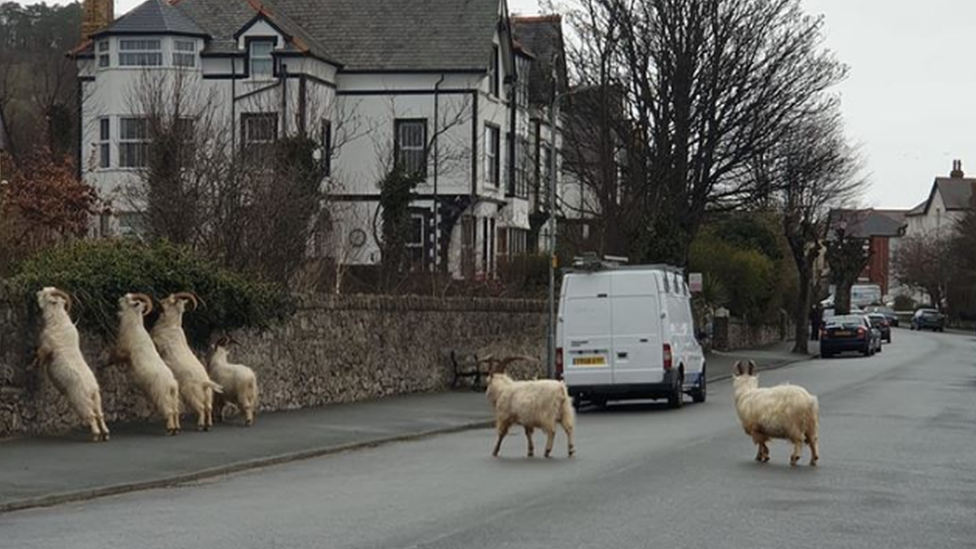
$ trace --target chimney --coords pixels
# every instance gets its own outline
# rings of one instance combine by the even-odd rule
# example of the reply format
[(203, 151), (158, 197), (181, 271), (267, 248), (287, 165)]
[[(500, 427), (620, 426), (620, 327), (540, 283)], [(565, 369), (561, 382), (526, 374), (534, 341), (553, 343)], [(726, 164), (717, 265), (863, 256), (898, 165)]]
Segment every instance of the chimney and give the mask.
[(962, 169), (962, 160), (954, 160), (952, 170), (950, 173), (950, 177), (954, 179), (962, 179), (965, 175)]
[(114, 20), (114, 0), (84, 0), (83, 4), (82, 35), (82, 39), (87, 39), (93, 34), (107, 28)]

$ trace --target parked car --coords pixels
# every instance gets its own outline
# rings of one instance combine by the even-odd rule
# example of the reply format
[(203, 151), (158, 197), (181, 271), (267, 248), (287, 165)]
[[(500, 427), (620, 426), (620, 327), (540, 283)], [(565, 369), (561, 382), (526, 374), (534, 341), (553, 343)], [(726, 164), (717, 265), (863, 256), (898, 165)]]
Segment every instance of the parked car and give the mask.
[(559, 305), (556, 339), (556, 367), (577, 407), (585, 401), (603, 405), (612, 400), (635, 399), (667, 399), (670, 406), (676, 408), (682, 406), (684, 394), (689, 394), (694, 402), (704, 402), (706, 398), (705, 357), (696, 336), (691, 309), (691, 295), (680, 269), (660, 266), (614, 266), (596, 260), (565, 273)]
[(869, 313), (879, 313), (884, 315), (888, 320), (890, 327), (899, 327), (899, 319), (897, 314), (891, 307), (876, 305), (867, 307), (866, 311)]
[(891, 343), (891, 326), (887, 316), (881, 313), (871, 313), (867, 315), (872, 326), (880, 331), (882, 340), (887, 343)]
[(881, 331), (873, 327), (866, 316), (853, 314), (832, 317), (826, 321), (820, 336), (820, 354), (822, 358), (829, 358), (838, 353), (852, 351), (859, 352), (865, 356), (870, 356), (882, 350)]
[(923, 308), (916, 311), (913, 316), (911, 322), (911, 329), (916, 330), (929, 329), (940, 332), (944, 331), (946, 320), (944, 315), (936, 309), (931, 309)]

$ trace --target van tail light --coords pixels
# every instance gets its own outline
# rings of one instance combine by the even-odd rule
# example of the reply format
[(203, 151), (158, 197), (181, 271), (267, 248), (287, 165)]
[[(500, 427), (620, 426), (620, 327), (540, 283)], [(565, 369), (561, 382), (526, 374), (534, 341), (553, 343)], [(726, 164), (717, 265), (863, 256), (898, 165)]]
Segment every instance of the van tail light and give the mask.
[(671, 370), (673, 366), (673, 357), (671, 348), (670, 344), (663, 344), (663, 364), (664, 370)]
[(555, 376), (557, 380), (563, 380), (564, 365), (563, 352), (563, 348), (557, 348), (555, 358)]
[(858, 328), (858, 335), (859, 337), (863, 337), (865, 334), (865, 330), (863, 327), (859, 327), (861, 328)]

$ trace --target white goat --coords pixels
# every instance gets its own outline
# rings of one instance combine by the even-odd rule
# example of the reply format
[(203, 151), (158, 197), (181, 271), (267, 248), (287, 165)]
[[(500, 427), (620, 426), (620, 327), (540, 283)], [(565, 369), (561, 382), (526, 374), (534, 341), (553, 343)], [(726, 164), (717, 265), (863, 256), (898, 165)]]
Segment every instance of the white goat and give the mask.
[(198, 415), (197, 430), (208, 431), (212, 425), (213, 399), (213, 392), (222, 392), (222, 387), (210, 379), (204, 366), (191, 350), (182, 327), (183, 316), (188, 302), (192, 303), (195, 311), (198, 305), (196, 296), (186, 291), (172, 294), (161, 300), (162, 311), (152, 330), (152, 338), (163, 360), (176, 377), (183, 400)]
[(54, 386), (68, 401), (71, 407), (90, 428), (93, 442), (108, 441), (110, 434), (104, 420), (99, 386), (92, 371), (81, 353), (79, 333), (70, 316), (72, 301), (68, 294), (54, 287), (46, 287), (36, 293), (38, 306), (43, 312), (44, 327), (40, 333), (37, 355), (31, 367), (39, 365), (46, 371)]
[(157, 351), (150, 336), (143, 323), (143, 318), (153, 310), (151, 298), (144, 294), (128, 293), (119, 299), (119, 309), (120, 325), (117, 346), (113, 351), (112, 360), (117, 361), (124, 361), (130, 364), (132, 376), (135, 382), (164, 417), (168, 434), (174, 435), (181, 431), (180, 418), (180, 400), (178, 383), (172, 372), (166, 365)]
[(755, 460), (766, 464), (770, 458), (767, 442), (771, 439), (787, 439), (794, 445), (790, 460), (791, 466), (795, 466), (801, 457), (804, 442), (811, 448), (811, 466), (816, 466), (819, 458), (818, 440), (819, 422), (819, 400), (801, 387), (788, 384), (767, 388), (759, 388), (755, 362), (749, 361), (747, 371), (743, 371), (741, 362), (735, 363), (733, 382), (736, 411), (745, 432), (759, 448)]
[(244, 415), (246, 427), (253, 424), (257, 405), (258, 393), (257, 378), (252, 369), (246, 366), (229, 362), (227, 346), (233, 341), (229, 338), (223, 336), (217, 342), (212, 356), (209, 363), (211, 376), (222, 386), (224, 390), (215, 408), (218, 418), (223, 419), (223, 405), (225, 400), (232, 401)]
[(557, 421), (561, 425), (568, 438), (568, 454), (571, 458), (575, 453), (574, 439), (575, 415), (571, 399), (563, 382), (551, 380), (515, 381), (504, 372), (507, 365), (517, 360), (536, 360), (529, 357), (510, 357), (503, 360), (489, 358), (481, 360), (491, 365), (486, 393), (488, 401), (495, 408), (496, 426), (498, 437), (492, 455), (497, 458), (503, 440), (512, 425), (516, 424), (524, 426), (528, 445), (528, 457), (534, 457), (534, 446), (532, 435), (535, 428), (539, 428), (547, 434), (545, 457), (550, 457), (553, 445)]

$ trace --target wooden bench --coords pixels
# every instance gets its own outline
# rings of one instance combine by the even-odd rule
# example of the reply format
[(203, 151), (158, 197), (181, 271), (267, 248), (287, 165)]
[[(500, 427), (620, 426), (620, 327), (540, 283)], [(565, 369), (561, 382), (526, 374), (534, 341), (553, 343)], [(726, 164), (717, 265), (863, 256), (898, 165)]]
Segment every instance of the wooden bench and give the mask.
[(473, 392), (482, 388), (481, 380), (487, 377), (487, 366), (480, 363), (476, 353), (462, 353), (452, 349), (450, 355), (453, 368), (454, 378), (452, 384), (452, 388), (458, 388), (461, 378), (474, 378), (471, 387)]

